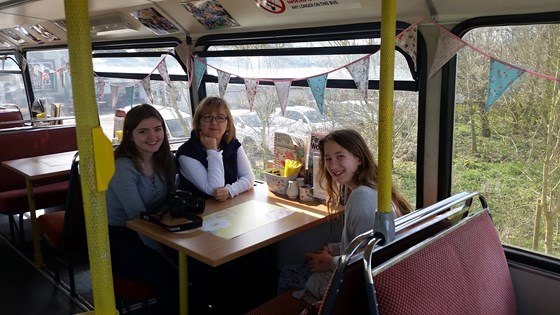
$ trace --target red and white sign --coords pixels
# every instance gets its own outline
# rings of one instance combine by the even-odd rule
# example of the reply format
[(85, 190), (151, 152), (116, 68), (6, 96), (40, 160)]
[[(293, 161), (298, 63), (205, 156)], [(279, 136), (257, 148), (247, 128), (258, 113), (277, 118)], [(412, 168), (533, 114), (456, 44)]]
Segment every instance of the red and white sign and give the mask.
[(283, 0), (255, 0), (257, 6), (270, 13), (276, 14), (280, 14), (284, 12), (286, 8), (286, 6)]

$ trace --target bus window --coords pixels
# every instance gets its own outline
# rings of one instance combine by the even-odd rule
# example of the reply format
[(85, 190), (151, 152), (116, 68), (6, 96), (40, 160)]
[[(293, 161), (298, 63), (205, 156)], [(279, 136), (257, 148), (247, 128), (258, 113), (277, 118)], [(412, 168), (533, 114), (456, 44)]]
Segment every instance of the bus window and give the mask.
[(13, 54), (0, 55), (2, 58), (2, 68), (0, 68), (0, 106), (3, 104), (9, 104), (17, 106), (22, 113), (24, 120), (30, 119), (30, 116), (27, 98), (25, 91), (23, 80), (20, 69)]
[[(370, 82), (379, 82), (379, 66), (378, 39), (353, 40), (328, 41), (297, 43), (277, 43), (253, 45), (225, 45), (221, 41), (219, 46), (212, 46), (208, 49), (211, 53), (208, 57), (202, 51), (200, 62), (206, 63), (207, 76), (202, 84), (206, 95), (216, 95), (220, 93), (217, 79), (219, 71), (232, 75), (223, 96), (234, 110), (250, 109), (243, 77), (269, 79), (260, 81), (252, 108), (264, 126), (261, 130), (260, 143), (255, 144), (254, 137), (244, 137), (247, 141), (244, 146), (252, 162), (257, 178), (263, 177), (262, 171), (272, 158), (274, 133), (278, 131), (309, 137), (311, 132), (324, 132), (341, 128), (354, 128), (364, 135), (375, 156), (377, 156), (378, 138), (378, 90), (369, 88), (366, 101), (345, 66), (364, 57), (369, 59), (368, 77)], [(413, 205), (416, 199), (416, 167), (418, 131), (418, 94), (415, 81), (406, 59), (400, 52), (396, 52), (395, 71), (395, 79), (410, 84), (406, 87), (396, 91), (394, 101), (394, 180)], [(305, 78), (328, 73), (328, 80), (324, 101), (323, 114), (319, 108)], [(280, 108), (277, 90), (273, 82), (282, 78), (299, 79), (292, 81), (286, 109), (283, 116)], [(363, 51), (367, 46), (372, 53), (356, 53), (356, 49)], [(304, 49), (305, 53), (293, 53), (299, 49)], [(259, 50), (263, 50), (263, 55), (255, 54)], [(271, 50), (275, 50), (274, 55), (270, 55)], [(290, 52), (282, 54), (283, 49)]]
[[(101, 127), (110, 139), (114, 138), (115, 122), (115, 111), (121, 109), (125, 111), (136, 104), (148, 103), (156, 106), (166, 121), (170, 139), (179, 138), (184, 138), (190, 135), (191, 121), (191, 107), (188, 87), (185, 72), (178, 62), (169, 52), (173, 47), (166, 48), (106, 50), (94, 51), (93, 65), (95, 74), (94, 79), (96, 86), (96, 98)], [(33, 93), (35, 98), (40, 97), (45, 99), (48, 106), (53, 103), (58, 103), (62, 105), (62, 116), (74, 116), (74, 107), (67, 63), (69, 58), (67, 49), (52, 50), (29, 51), (27, 57), (31, 64)], [(170, 79), (170, 84), (166, 83), (159, 74), (157, 67), (164, 60)], [(149, 85), (150, 96), (141, 81), (150, 75)], [(64, 123), (74, 123), (74, 119), (68, 119)]]
[(493, 217), (503, 242), (507, 244), (560, 257), (560, 240), (558, 236), (558, 217), (560, 213), (560, 173), (558, 169), (560, 162), (559, 134), (560, 130), (559, 83), (548, 78), (558, 76), (558, 63), (560, 59), (560, 44), (557, 39), (560, 32), (560, 25), (540, 25), (488, 27), (473, 29), (462, 38), (471, 45), (501, 61), (534, 72), (521, 75), (497, 101), (486, 109), (490, 58), (472, 49), (463, 49), (458, 53), (454, 137), (454, 155), (452, 167), (452, 193), (466, 190), (479, 191), (489, 199)]

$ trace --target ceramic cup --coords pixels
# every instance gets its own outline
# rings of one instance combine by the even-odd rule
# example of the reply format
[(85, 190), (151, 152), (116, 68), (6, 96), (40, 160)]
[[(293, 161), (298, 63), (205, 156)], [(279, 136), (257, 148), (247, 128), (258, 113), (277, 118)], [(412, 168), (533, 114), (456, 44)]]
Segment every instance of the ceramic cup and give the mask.
[(313, 193), (313, 189), (311, 185), (304, 185), (300, 187), (299, 194), (299, 199), (302, 201), (312, 201), (314, 200)]

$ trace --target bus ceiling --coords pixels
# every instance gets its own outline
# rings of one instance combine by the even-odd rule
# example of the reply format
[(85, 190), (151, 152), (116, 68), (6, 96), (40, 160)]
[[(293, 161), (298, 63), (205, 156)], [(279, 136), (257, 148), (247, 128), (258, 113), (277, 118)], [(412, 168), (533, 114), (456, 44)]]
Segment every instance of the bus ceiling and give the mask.
[[(206, 0), (183, 1), (179, 0), (90, 0), (89, 5), (92, 41), (96, 42), (129, 39), (142, 39), (172, 36), (184, 41), (188, 35), (195, 40), (206, 35), (249, 32), (308, 27), (319, 27), (333, 25), (376, 22), (381, 20), (381, 0), (248, 0), (244, 1)], [(67, 38), (64, 2), (57, 0), (0, 0), (0, 49), (20, 49), (40, 46), (65, 45)], [(548, 12), (559, 10), (558, 0), (533, 0), (530, 5), (526, 0), (505, 0), (495, 1), (479, 0), (469, 1), (447, 0), (409, 0), (397, 2), (397, 20), (410, 23), (430, 18), (442, 24), (454, 24), (476, 16), (507, 15)]]

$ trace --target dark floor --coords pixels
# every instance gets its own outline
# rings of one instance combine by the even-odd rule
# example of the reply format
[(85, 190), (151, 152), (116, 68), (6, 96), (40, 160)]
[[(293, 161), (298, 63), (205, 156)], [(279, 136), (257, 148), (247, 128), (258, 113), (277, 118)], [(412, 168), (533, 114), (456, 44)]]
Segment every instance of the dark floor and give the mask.
[[(91, 283), (91, 276), (89, 270), (89, 262), (86, 254), (77, 257), (75, 277), (77, 297), (72, 297), (69, 292), (68, 276), (65, 266), (60, 266), (61, 283), (57, 284), (54, 280), (52, 264), (50, 259), (49, 253), (43, 250), (45, 266), (39, 269), (33, 265), (33, 248), (31, 240), (31, 225), (29, 219), (24, 220), (24, 243), (17, 239), (15, 241), (11, 239), (9, 225), (8, 216), (0, 214), (0, 285), (0, 314), (5, 315), (33, 315), (37, 314), (48, 315), (65, 315), (81, 313), (93, 310), (93, 295)], [(140, 314), (159, 314), (155, 310), (155, 301), (150, 301), (146, 310), (140, 303), (130, 304), (128, 312), (120, 312), (133, 315)]]
[[(33, 248), (31, 240), (31, 226), (29, 218), (24, 221), (25, 242), (11, 240), (7, 215), (0, 215), (0, 306), (0, 315), (23, 314), (56, 314), (64, 315), (90, 311), (94, 309), (93, 297), (87, 252), (77, 258), (75, 272), (77, 297), (70, 297), (66, 267), (60, 266), (61, 284), (56, 284), (53, 278), (52, 265), (48, 251), (43, 249), (45, 267), (38, 269), (33, 265)], [(242, 314), (271, 298), (275, 295), (276, 272), (275, 272), (273, 248), (267, 248), (217, 268), (211, 268), (203, 264), (198, 264), (194, 261), (189, 262), (189, 280), (195, 284), (189, 287), (189, 314)], [(156, 301), (151, 299), (146, 307), (137, 302), (129, 306), (129, 310), (120, 313), (135, 315), (139, 314), (154, 315), (159, 314)], [(205, 306), (211, 304), (210, 308)]]

